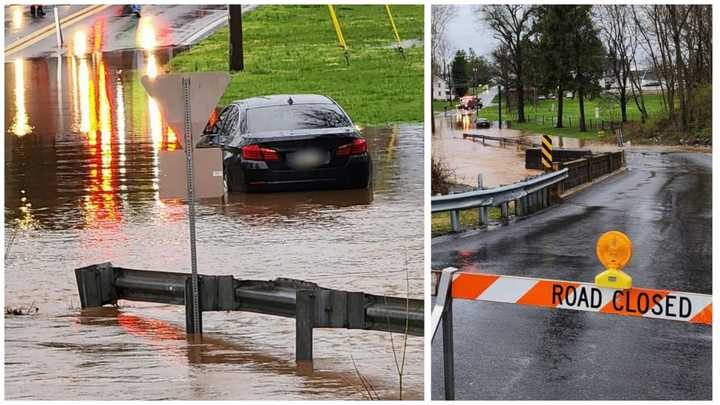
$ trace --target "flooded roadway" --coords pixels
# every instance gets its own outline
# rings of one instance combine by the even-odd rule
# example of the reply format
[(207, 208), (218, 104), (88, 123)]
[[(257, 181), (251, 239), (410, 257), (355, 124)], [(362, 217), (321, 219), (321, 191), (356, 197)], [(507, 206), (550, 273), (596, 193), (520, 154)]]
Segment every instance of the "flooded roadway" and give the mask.
[[(457, 182), (476, 187), (478, 174), (482, 174), (484, 187), (493, 187), (517, 182), (528, 176), (539, 174), (541, 170), (525, 169), (525, 147), (512, 144), (502, 144), (494, 140), (488, 140), (484, 144), (478, 140), (474, 141), (470, 138), (463, 138), (463, 132), (473, 133), (496, 137), (508, 138), (521, 140), (526, 143), (533, 143), (539, 145), (541, 136), (507, 128), (498, 129), (496, 121), (492, 122), (492, 127), (485, 129), (477, 129), (470, 127), (463, 128), (462, 123), (456, 122), (455, 110), (448, 110), (447, 114), (443, 113), (436, 115), (436, 130), (432, 139), (433, 156), (440, 157), (454, 171)], [(551, 136), (554, 146), (559, 148), (584, 149), (599, 152), (618, 151), (617, 146), (591, 140), (565, 137)]]
[[(308, 374), (294, 368), (294, 320), (237, 312), (204, 314), (206, 337), (202, 345), (190, 345), (184, 338), (184, 308), (122, 301), (120, 307), (80, 312), (73, 268), (107, 261), (130, 268), (189, 272), (187, 210), (180, 202), (158, 199), (158, 152), (182, 148), (139, 83), (140, 75), (158, 73), (175, 50), (151, 47), (142, 51), (99, 52), (88, 49), (57, 57), (15, 60), (5, 64), (5, 269), (6, 306), (37, 306), (38, 315), (5, 317), (5, 394), (7, 399), (359, 399), (367, 397), (354, 368), (369, 380), (381, 398), (397, 398), (399, 388), (391, 344), (399, 351), (402, 336), (376, 332), (319, 329), (315, 333), (315, 371)], [(374, 161), (374, 195), (360, 190), (256, 195), (232, 194), (199, 202), (197, 223), (199, 272), (253, 279), (298, 278), (328, 287), (398, 296), (423, 297), (423, 133), (421, 124), (364, 129)], [(423, 398), (423, 346), (421, 338), (409, 337), (404, 380), (404, 398)]]

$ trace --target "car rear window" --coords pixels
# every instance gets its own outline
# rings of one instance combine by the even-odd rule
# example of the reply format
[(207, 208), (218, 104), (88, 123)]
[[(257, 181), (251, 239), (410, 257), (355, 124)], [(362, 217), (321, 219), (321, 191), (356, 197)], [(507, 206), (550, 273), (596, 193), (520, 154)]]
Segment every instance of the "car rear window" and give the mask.
[(247, 131), (251, 133), (305, 129), (312, 129), (346, 127), (351, 125), (349, 118), (334, 104), (301, 104), (297, 105), (287, 105), (253, 108), (247, 110)]

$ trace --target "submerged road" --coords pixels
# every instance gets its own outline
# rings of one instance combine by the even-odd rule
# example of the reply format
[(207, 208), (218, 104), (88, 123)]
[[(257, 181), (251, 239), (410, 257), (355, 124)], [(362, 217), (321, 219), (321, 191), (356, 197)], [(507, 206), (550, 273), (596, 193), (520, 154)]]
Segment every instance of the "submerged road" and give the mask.
[[(454, 301), (456, 398), (469, 400), (492, 399), (595, 400), (712, 399), (712, 332), (710, 326), (573, 311), (551, 310), (489, 302)], [(595, 241), (607, 230), (622, 230), (633, 240), (634, 255), (626, 270), (633, 278), (634, 286), (711, 294), (712, 228), (712, 160), (709, 154), (685, 153), (627, 152), (628, 171), (596, 185), (548, 211), (492, 231), (467, 233), (434, 239), (432, 249), (432, 269), (454, 266), (466, 271), (591, 282), (602, 269), (595, 255)], [(443, 399), (442, 338), (439, 332), (432, 346), (432, 399)]]

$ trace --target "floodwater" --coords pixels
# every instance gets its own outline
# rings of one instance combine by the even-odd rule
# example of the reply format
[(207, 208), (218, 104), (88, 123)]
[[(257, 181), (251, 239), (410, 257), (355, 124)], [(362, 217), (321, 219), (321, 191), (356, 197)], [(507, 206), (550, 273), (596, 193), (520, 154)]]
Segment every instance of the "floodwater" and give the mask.
[[(492, 122), (491, 128), (479, 129), (468, 127), (463, 128), (463, 124), (456, 121), (455, 110), (448, 110), (447, 114), (441, 113), (436, 115), (436, 131), (432, 139), (433, 155), (442, 158), (447, 166), (452, 169), (458, 182), (474, 187), (478, 184), (478, 175), (483, 174), (483, 187), (493, 187), (517, 182), (528, 176), (538, 174), (543, 171), (537, 170), (525, 169), (525, 147), (512, 144), (502, 144), (493, 140), (488, 140), (484, 144), (478, 140), (474, 142), (472, 138), (464, 139), (463, 132), (475, 133), (495, 137), (518, 139), (528, 143), (540, 144), (542, 135), (526, 133), (518, 130), (497, 128), (497, 122)], [(617, 146), (611, 144), (584, 139), (566, 137), (550, 136), (555, 147), (574, 149), (585, 149), (597, 152), (606, 152), (619, 150)]]
[[(296, 370), (294, 359), (294, 320), (239, 312), (217, 312), (204, 315), (205, 338), (201, 345), (185, 341), (183, 307), (123, 301), (119, 307), (80, 312), (73, 269), (110, 260), (116, 267), (189, 272), (187, 208), (183, 203), (158, 198), (158, 152), (182, 148), (139, 83), (140, 75), (159, 72), (174, 50), (156, 49), (151, 51), (94, 53), (39, 59), (19, 59), (5, 64), (5, 306), (36, 306), (40, 312), (27, 316), (7, 316), (5, 322), (5, 394), (7, 399), (358, 399), (368, 398), (357, 374), (362, 374), (381, 398), (398, 398), (398, 374), (393, 358), (393, 343), (399, 356), (403, 336), (377, 332), (320, 329), (315, 331), (315, 371)], [(416, 124), (364, 129), (374, 161), (374, 191), (337, 191), (254, 195), (234, 194), (198, 202), (197, 233), (199, 272), (210, 274), (230, 274), (249, 279), (299, 278), (332, 288), (423, 298), (423, 127)], [(423, 338), (409, 337), (404, 370), (404, 398), (421, 399), (423, 394)]]

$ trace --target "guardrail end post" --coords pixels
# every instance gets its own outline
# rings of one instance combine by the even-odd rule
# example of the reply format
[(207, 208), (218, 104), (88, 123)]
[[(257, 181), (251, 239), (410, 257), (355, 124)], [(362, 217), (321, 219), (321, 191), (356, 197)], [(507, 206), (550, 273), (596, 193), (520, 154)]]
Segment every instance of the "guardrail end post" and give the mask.
[[(445, 400), (455, 400), (454, 357), (453, 324), (453, 317), (452, 306), (453, 302), (452, 295), (452, 282), (450, 282), (447, 292), (447, 296), (445, 304), (445, 309), (442, 318), (443, 340), (443, 355), (444, 377)], [(450, 271), (450, 277), (456, 269)]]
[[(193, 335), (202, 336), (202, 308), (200, 308), (199, 315), (199, 326), (198, 330), (195, 330), (193, 316), (194, 307), (193, 306), (192, 281), (192, 277), (187, 277), (185, 281), (184, 299), (185, 303), (186, 327), (186, 335)], [(200, 294), (198, 302), (202, 304), (202, 278), (199, 278), (198, 283), (199, 283), (198, 294)]]
[(315, 306), (315, 293), (311, 290), (300, 290), (296, 292), (296, 363), (313, 361), (313, 330)]
[(115, 304), (117, 301), (117, 296), (114, 285), (114, 272), (112, 264), (110, 262), (75, 269), (76, 278), (81, 307), (82, 309), (96, 307), (100, 307), (106, 304)]

